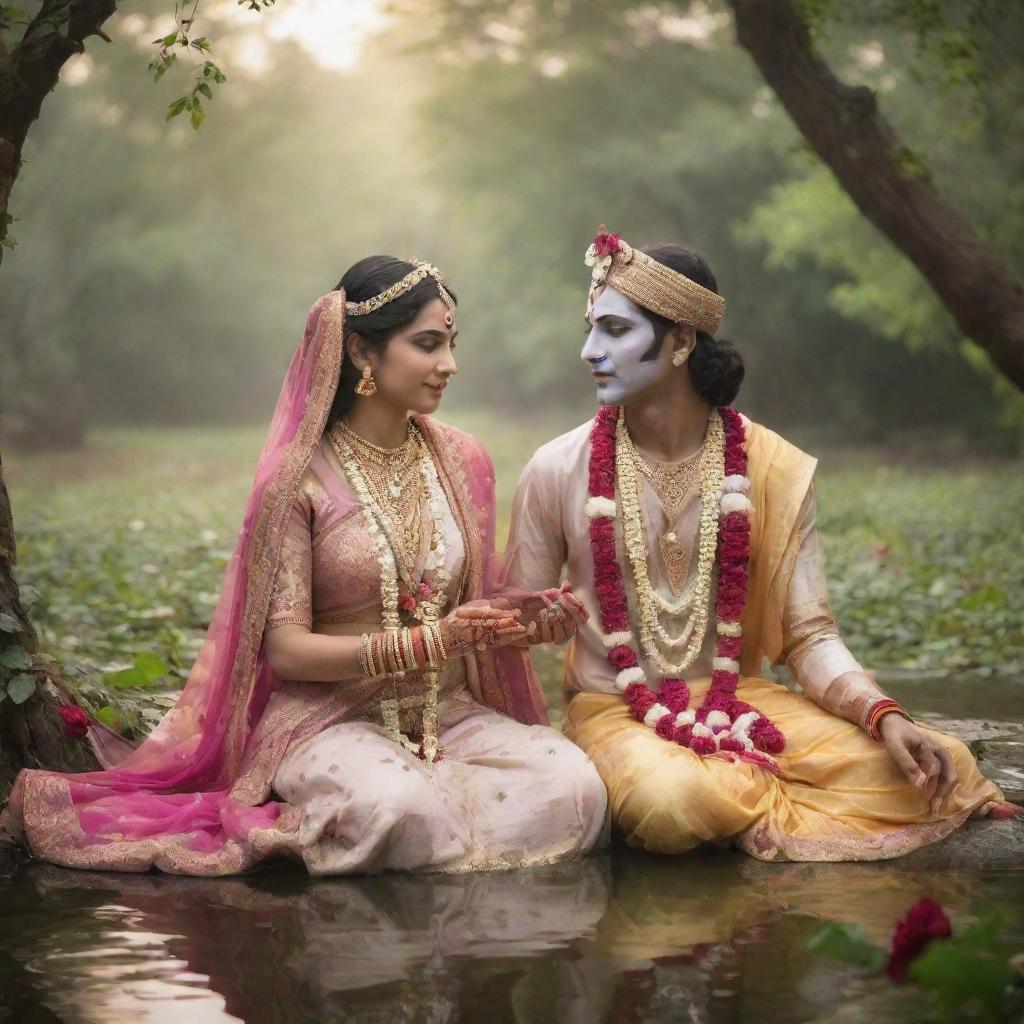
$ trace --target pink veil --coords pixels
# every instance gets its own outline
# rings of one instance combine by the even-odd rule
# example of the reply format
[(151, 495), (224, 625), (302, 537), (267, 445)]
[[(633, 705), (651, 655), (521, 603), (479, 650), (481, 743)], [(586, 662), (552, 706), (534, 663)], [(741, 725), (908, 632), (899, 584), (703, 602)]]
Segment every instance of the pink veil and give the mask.
[[(268, 799), (268, 780), (245, 781), (253, 749), (264, 746), (257, 728), (278, 682), (261, 654), (262, 635), (287, 519), (302, 478), (318, 447), (337, 388), (343, 353), (345, 294), (336, 290), (318, 299), (309, 312), (302, 338), (292, 358), (260, 457), (234, 552), (225, 573), (221, 595), (202, 647), (177, 703), (137, 748), (95, 740), (104, 761), (117, 760), (108, 770), (72, 775), (26, 768), (18, 776), (0, 826), (8, 836), (26, 842), (35, 855), (59, 865), (144, 872), (152, 867), (183, 874), (218, 875), (243, 871), (270, 855), (289, 851), (298, 829), (301, 809)], [(507, 650), (477, 659), (470, 683), (479, 699), (527, 723), (547, 720), (543, 702), (526, 652)], [(483, 578), (493, 545), (493, 469), (476, 444), (458, 453), (466, 520), (471, 516), (482, 529), (474, 531), (478, 571)], [(353, 703), (321, 689), (324, 697), (319, 714), (307, 715), (307, 729), (350, 711)], [(452, 431), (437, 424), (428, 430), (434, 444), (452, 448)]]

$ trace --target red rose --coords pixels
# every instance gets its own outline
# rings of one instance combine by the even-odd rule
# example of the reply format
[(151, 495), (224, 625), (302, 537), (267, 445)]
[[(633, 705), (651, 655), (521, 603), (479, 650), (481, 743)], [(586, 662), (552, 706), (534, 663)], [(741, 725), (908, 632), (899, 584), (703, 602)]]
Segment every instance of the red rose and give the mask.
[(719, 742), (719, 749), (737, 753), (741, 753), (745, 750), (743, 744), (737, 739), (730, 737), (724, 737)]
[(655, 695), (648, 689), (644, 687), (645, 692), (637, 696), (635, 700), (630, 703), (630, 711), (632, 715), (637, 721), (642, 722), (647, 713), (656, 701)]
[(402, 593), (399, 598), (398, 604), (402, 610), (408, 613), (412, 613), (416, 608), (418, 603), (415, 597), (408, 593)]
[(686, 710), (689, 704), (690, 696), (687, 684), (682, 679), (666, 679), (660, 688), (660, 699), (668, 708), (677, 714)]
[(714, 753), (717, 749), (713, 740), (704, 736), (692, 737), (689, 745), (692, 750), (699, 755), (705, 756)]
[(725, 636), (719, 636), (717, 643), (717, 656), (736, 659), (741, 656), (743, 640), (742, 636), (733, 637)]
[(921, 954), (931, 941), (937, 938), (948, 938), (951, 934), (950, 921), (940, 905), (933, 900), (925, 898), (920, 900), (909, 909), (906, 915), (898, 924), (893, 936), (890, 954), (886, 967), (887, 974), (896, 981), (905, 980), (909, 966)]
[(605, 257), (619, 251), (621, 247), (621, 239), (618, 234), (605, 232), (601, 232), (594, 238), (594, 243), (596, 251), (599, 257)]
[(657, 735), (666, 740), (673, 740), (675, 731), (674, 719), (676, 717), (672, 714), (665, 714), (657, 722), (655, 728)]
[(608, 656), (610, 663), (619, 671), (630, 668), (635, 667), (638, 663), (637, 655), (631, 648), (625, 645), (617, 645), (609, 651)]
[(757, 748), (770, 753), (780, 753), (785, 745), (784, 736), (776, 726), (768, 720), (762, 717), (751, 727), (749, 735)]
[(81, 738), (85, 736), (91, 723), (89, 716), (80, 707), (65, 704), (59, 707), (59, 712), (63, 720), (63, 730), (65, 735), (72, 738)]
[(628, 705), (632, 706), (634, 703), (643, 698), (645, 692), (650, 692), (644, 683), (636, 682), (629, 685), (624, 692), (624, 697)]

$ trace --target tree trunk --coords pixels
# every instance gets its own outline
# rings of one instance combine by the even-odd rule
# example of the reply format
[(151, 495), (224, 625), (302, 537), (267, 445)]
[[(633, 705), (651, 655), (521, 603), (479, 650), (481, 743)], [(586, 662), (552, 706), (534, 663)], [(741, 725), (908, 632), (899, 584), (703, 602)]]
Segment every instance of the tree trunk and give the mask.
[(865, 87), (850, 87), (836, 78), (813, 46), (808, 28), (791, 0), (732, 0), (738, 41), (749, 53), (810, 146), (826, 164), (858, 207), (916, 266), (954, 318), (963, 333), (986, 351), (995, 366), (1020, 389), (1024, 391), (1024, 285), (991, 247), (978, 236), (969, 222), (944, 201), (918, 161), (878, 111), (876, 93)]
[[(11, 677), (26, 670), (36, 681), (36, 693), (20, 705), (7, 698), (0, 701), (0, 801), (5, 801), (17, 770), (26, 766), (76, 771), (97, 766), (86, 745), (64, 740), (57, 706), (74, 699), (55, 667), (37, 658), (38, 638), (21, 600), (15, 574), (16, 548), (12, 513), (0, 455), (0, 655), (19, 647), (32, 658), (27, 670), (0, 666), (0, 683), (5, 687)], [(9, 52), (0, 48), (0, 243), (8, 236), (10, 196), (21, 167), (22, 149), (32, 123), (38, 118), (44, 99), (57, 84), (61, 68), (68, 58), (84, 49), (84, 40), (94, 34), (106, 39), (100, 27), (116, 10), (116, 0), (45, 0), (20, 41)]]

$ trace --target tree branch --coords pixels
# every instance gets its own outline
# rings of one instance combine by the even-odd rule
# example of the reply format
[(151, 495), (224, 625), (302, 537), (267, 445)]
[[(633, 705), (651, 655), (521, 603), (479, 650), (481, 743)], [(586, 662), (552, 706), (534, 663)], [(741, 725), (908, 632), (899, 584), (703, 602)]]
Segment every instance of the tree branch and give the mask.
[(108, 40), (100, 27), (116, 10), (117, 0), (46, 0), (26, 30), (22, 39), (0, 68), (0, 136), (20, 147), (31, 124), (39, 115), (43, 101), (57, 84), (61, 68), (70, 57), (83, 51), (85, 39), (94, 34)]
[(864, 87), (852, 87), (838, 80), (814, 48), (808, 28), (791, 0), (732, 0), (738, 41), (749, 53), (810, 146), (827, 165), (856, 205), (918, 268), (965, 335), (985, 349), (996, 367), (1020, 389), (1024, 391), (1024, 285), (991, 247), (978, 236), (971, 224), (942, 198), (919, 161), (878, 111), (875, 93)]

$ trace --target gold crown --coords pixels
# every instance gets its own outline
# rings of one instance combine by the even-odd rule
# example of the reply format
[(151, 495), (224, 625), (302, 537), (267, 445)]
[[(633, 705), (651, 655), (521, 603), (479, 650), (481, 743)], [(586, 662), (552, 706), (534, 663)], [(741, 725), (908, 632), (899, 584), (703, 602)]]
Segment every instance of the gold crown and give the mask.
[(646, 254), (633, 248), (616, 234), (608, 233), (603, 224), (597, 236), (586, 252), (585, 263), (592, 268), (592, 278), (587, 307), (588, 318), (598, 290), (607, 284), (624, 294), (638, 305), (675, 323), (689, 324), (712, 335), (717, 331), (725, 310), (725, 301), (723, 297), (653, 259)]

